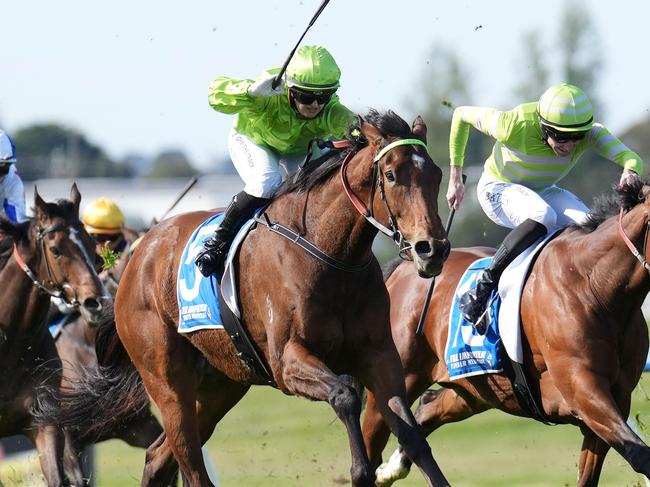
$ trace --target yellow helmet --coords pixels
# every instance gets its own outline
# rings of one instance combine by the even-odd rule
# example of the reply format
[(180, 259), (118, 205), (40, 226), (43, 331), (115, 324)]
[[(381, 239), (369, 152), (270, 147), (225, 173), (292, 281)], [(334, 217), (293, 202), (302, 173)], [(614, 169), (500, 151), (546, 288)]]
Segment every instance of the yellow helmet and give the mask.
[(102, 197), (89, 204), (84, 210), (82, 219), (87, 232), (91, 234), (109, 234), (120, 233), (121, 229), (125, 222), (124, 216), (122, 212), (115, 202), (106, 198)]

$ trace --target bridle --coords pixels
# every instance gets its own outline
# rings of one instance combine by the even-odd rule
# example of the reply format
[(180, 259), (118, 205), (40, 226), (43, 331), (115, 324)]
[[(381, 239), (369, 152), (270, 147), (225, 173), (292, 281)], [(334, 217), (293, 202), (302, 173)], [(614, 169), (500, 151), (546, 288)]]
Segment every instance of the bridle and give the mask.
[[(58, 282), (53, 272), (45, 247), (44, 237), (48, 234), (69, 229), (69, 225), (59, 224), (55, 224), (45, 228), (37, 227), (36, 241), (46, 265), (47, 279), (39, 280), (38, 276), (31, 270), (20, 254), (15, 242), (13, 246), (13, 256), (18, 264), (32, 282), (40, 291), (53, 297), (62, 299), (70, 308), (80, 306), (76, 293), (73, 287), (66, 283), (62, 284)], [(73, 298), (69, 299), (65, 291), (66, 288), (70, 289)]]
[(643, 252), (641, 253), (626, 235), (622, 225), (622, 220), (624, 213), (623, 207), (621, 208), (618, 221), (618, 228), (619, 234), (635, 258), (639, 261), (646, 271), (650, 272), (650, 266), (645, 256), (647, 245), (648, 236), (650, 229), (650, 209), (648, 211), (645, 228), (643, 248)]
[[(371, 189), (369, 200), (369, 205), (367, 206), (354, 194), (347, 179), (346, 172), (349, 163), (355, 153), (351, 151), (348, 153), (342, 163), (340, 172), (342, 184), (346, 194), (357, 210), (370, 224), (389, 237), (395, 242), (399, 249), (399, 256), (403, 259), (408, 259), (408, 251), (412, 248), (412, 244), (404, 238), (403, 234), (399, 229), (397, 221), (388, 203), (385, 192), (383, 178), (383, 172), (379, 166), (379, 161), (391, 150), (396, 147), (404, 145), (418, 145), (422, 146), (427, 150), (426, 144), (422, 141), (418, 139), (399, 139), (385, 146), (377, 153), (373, 159), (373, 183)], [(377, 220), (374, 215), (374, 199), (378, 187), (379, 189), (379, 194), (388, 214), (389, 228)]]

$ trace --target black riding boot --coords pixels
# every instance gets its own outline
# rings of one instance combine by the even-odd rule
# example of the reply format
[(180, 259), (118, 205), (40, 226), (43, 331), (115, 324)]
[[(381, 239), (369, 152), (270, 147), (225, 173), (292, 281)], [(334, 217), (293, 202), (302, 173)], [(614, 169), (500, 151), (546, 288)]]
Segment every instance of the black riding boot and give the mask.
[(499, 279), (504, 269), (522, 252), (538, 239), (546, 234), (547, 230), (545, 226), (531, 219), (527, 219), (510, 232), (506, 237), (494, 256), (492, 263), (483, 271), (477, 281), (476, 287), (468, 291), (459, 298), (459, 308), (466, 320), (474, 324), (477, 331), (483, 335), (486, 330), (485, 322), (477, 323), (486, 309), (491, 292), (497, 287)]
[(229, 248), (232, 239), (243, 222), (250, 218), (254, 211), (269, 200), (266, 198), (261, 198), (252, 196), (242, 191), (234, 196), (224, 213), (223, 219), (215, 231), (214, 235), (205, 240), (204, 244), (204, 248), (197, 256), (195, 262), (201, 273), (206, 277), (216, 272), (223, 264)]

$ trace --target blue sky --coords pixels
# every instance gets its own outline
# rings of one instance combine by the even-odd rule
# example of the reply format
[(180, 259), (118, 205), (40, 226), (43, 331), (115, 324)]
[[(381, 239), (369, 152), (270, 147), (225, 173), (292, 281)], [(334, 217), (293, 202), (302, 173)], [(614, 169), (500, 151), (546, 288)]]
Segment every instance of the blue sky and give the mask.
[[(152, 155), (165, 148), (183, 149), (198, 167), (208, 168), (217, 157), (226, 155), (225, 138), (233, 118), (213, 111), (207, 105), (207, 86), (215, 76), (254, 77), (264, 68), (281, 65), (322, 0), (191, 1), (116, 0), (109, 2), (62, 0), (57, 2), (22, 0), (2, 4), (2, 71), (0, 75), (0, 126), (9, 131), (37, 122), (61, 122), (79, 130), (118, 159), (128, 153)], [(405, 104), (413, 90), (419, 89), (429, 53), (435, 44), (454, 49), (471, 71), (472, 103), (508, 108), (516, 81), (516, 68), (522, 66), (521, 33), (539, 29), (551, 50), (565, 2), (558, 0), (535, 1), (515, 0), (407, 0), (399, 2), (383, 0), (332, 0), (303, 42), (322, 44), (331, 50), (343, 71), (340, 97), (347, 106), (362, 113), (369, 107), (392, 108), (409, 121), (414, 115)], [(616, 132), (647, 116), (650, 108), (650, 62), (645, 54), (650, 3), (630, 0), (603, 1), (586, 4), (599, 33), (605, 63), (598, 96), (607, 111), (603, 123)]]

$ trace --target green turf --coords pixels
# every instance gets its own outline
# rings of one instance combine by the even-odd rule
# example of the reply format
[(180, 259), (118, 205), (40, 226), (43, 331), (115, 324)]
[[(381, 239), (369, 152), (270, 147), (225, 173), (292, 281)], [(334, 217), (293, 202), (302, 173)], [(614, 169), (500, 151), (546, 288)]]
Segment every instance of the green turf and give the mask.
[[(207, 446), (218, 470), (222, 486), (284, 486), (326, 486), (349, 485), (349, 449), (344, 429), (328, 405), (287, 396), (268, 388), (259, 387), (252, 389), (221, 423)], [(581, 441), (579, 430), (571, 426), (544, 426), (533, 421), (513, 417), (497, 411), (491, 411), (462, 422), (446, 426), (429, 437), (435, 457), (451, 484), (457, 487), (538, 487), (575, 485), (578, 455)], [(144, 459), (144, 451), (130, 448), (117, 441), (103, 443), (98, 449), (98, 478), (100, 487), (138, 486)], [(644, 479), (634, 472), (617, 453), (610, 451), (601, 478), (601, 487), (645, 487)], [(644, 423), (650, 424), (650, 400), (645, 392), (650, 390), (650, 377), (644, 375), (641, 385), (634, 393), (632, 415), (638, 417), (641, 431), (645, 430)], [(397, 484), (405, 487), (425, 485), (418, 471), (414, 469), (408, 478)], [(387, 456), (396, 443), (391, 442)]]
[[(251, 390), (220, 424), (207, 446), (218, 471), (222, 486), (309, 487), (349, 485), (349, 449), (344, 429), (328, 405), (286, 396), (271, 388), (258, 387)], [(579, 430), (571, 426), (545, 426), (530, 420), (513, 417), (497, 411), (490, 411), (463, 422), (446, 426), (429, 437), (435, 457), (451, 484), (456, 487), (538, 487), (575, 485), (578, 455), (581, 441)], [(103, 443), (98, 447), (96, 464), (98, 487), (138, 486), (144, 461), (144, 451), (130, 447), (116, 440)], [(609, 451), (601, 479), (600, 487), (646, 487), (645, 481), (616, 453)], [(6, 462), (0, 464), (0, 485), (40, 487), (37, 460), (33, 455), (30, 463)], [(632, 414), (643, 437), (650, 422), (650, 375), (645, 374), (633, 397)], [(405, 487), (424, 486), (424, 482), (417, 470), (413, 470), (408, 478), (396, 484)], [(396, 443), (392, 441), (384, 456), (393, 452)]]

